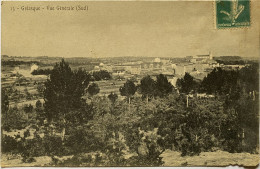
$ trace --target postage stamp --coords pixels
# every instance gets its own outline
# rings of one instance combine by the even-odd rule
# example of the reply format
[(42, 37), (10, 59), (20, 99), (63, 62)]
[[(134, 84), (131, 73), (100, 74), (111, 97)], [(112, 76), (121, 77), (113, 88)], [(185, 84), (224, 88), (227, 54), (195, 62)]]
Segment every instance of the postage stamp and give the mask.
[(246, 27), (250, 26), (250, 0), (217, 0), (216, 3), (216, 27), (219, 28), (231, 28), (242, 27)]

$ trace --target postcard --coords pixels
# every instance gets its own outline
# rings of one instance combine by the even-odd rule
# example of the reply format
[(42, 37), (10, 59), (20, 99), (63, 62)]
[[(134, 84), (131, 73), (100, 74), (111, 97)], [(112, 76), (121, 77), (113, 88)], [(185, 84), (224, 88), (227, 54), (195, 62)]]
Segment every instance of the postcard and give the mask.
[(260, 1), (253, 0), (175, 1), (89, 1), (1, 1), (1, 167), (183, 167), (210, 167), (235, 165), (255, 168), (259, 163), (259, 107), (260, 11)]

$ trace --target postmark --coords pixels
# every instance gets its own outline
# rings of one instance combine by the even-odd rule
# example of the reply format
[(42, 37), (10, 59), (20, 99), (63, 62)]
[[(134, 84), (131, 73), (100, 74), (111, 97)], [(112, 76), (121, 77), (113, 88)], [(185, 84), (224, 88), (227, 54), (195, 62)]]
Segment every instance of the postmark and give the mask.
[(250, 0), (217, 0), (215, 6), (216, 4), (216, 26), (218, 29), (225, 28), (232, 28), (245, 27), (249, 27), (251, 18), (250, 15)]

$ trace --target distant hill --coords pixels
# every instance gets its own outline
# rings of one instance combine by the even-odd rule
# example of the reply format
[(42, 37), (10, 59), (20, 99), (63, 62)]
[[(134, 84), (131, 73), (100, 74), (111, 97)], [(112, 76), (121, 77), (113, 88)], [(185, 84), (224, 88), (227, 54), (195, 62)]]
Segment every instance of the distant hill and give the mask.
[(258, 62), (258, 59), (256, 58), (243, 58), (239, 56), (220, 56), (218, 57), (214, 57), (214, 61), (215, 59), (218, 63), (226, 65), (241, 65), (253, 63)]
[(235, 61), (242, 60), (242, 57), (238, 56), (221, 56), (217, 57), (214, 57), (215, 60), (231, 61)]

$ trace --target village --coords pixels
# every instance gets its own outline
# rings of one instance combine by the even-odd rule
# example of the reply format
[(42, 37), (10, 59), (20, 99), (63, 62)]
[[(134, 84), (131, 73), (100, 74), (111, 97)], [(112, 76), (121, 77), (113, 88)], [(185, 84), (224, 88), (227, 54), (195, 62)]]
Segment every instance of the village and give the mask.
[[(46, 101), (46, 86), (52, 80), (53, 72), (68, 63), (72, 67), (67, 67), (75, 73), (81, 71), (89, 77), (87, 86), (85, 86), (80, 99), (84, 102), (87, 113), (95, 112), (96, 118), (87, 120), (90, 127), (85, 130), (92, 133), (94, 138), (106, 142), (107, 133), (104, 129), (111, 119), (115, 119), (118, 124), (123, 125), (135, 122), (138, 116), (145, 128), (151, 126), (146, 121), (156, 126), (157, 116), (166, 111), (161, 118), (166, 118), (173, 113), (173, 120), (177, 120), (175, 123), (168, 123), (162, 126), (170, 128), (172, 124), (178, 124), (179, 113), (192, 112), (181, 117), (187, 120), (189, 125), (198, 125), (196, 118), (215, 118), (209, 122), (214, 126), (212, 130), (222, 132), (214, 129), (227, 120), (221, 118), (231, 119), (224, 113), (225, 100), (236, 96), (236, 87), (232, 86), (233, 78), (247, 79), (243, 73), (249, 71), (255, 72), (254, 65), (256, 61), (243, 60), (239, 57), (230, 57), (234, 60), (223, 60), (219, 57), (213, 56), (210, 51), (207, 55), (188, 56), (183, 58), (135, 57), (119, 57), (112, 60), (108, 58), (82, 58), (36, 57), (24, 57), (2, 56), (2, 91), (5, 97), (3, 101), (7, 113), (3, 113), (2, 117), (6, 118), (3, 133), (6, 139), (11, 139), (14, 143), (5, 142), (5, 144), (16, 144), (23, 142), (48, 139), (48, 133), (51, 137), (64, 138), (67, 144), (71, 141), (75, 144), (69, 137), (80, 137), (63, 133), (59, 128), (55, 128), (52, 124), (48, 126), (48, 118), (45, 117), (44, 112)], [(165, 165), (186, 165), (186, 163), (198, 165), (191, 160), (185, 163), (182, 153), (189, 155), (195, 152), (204, 152), (203, 148), (196, 150), (192, 148), (187, 151), (181, 147), (186, 143), (170, 143), (166, 140), (162, 146), (167, 146), (167, 151), (159, 153)], [(254, 162), (256, 158), (255, 135), (250, 133), (246, 126), (237, 131), (235, 139), (239, 140), (237, 152), (251, 151), (253, 155), (248, 156), (242, 155)], [(31, 155), (25, 154), (22, 158), (26, 165), (55, 165), (56, 159), (61, 164), (72, 159), (72, 147), (69, 154), (63, 153), (61, 158), (57, 157), (45, 156), (45, 162), (40, 163), (39, 154)], [(218, 146), (224, 151), (233, 152), (232, 140), (226, 144), (224, 141), (220, 146), (214, 139), (218, 136), (225, 137), (229, 141), (229, 136), (217, 134), (212, 136), (213, 140), (202, 138), (203, 133), (195, 133), (193, 137), (195, 147), (199, 139), (204, 139), (212, 144), (207, 151), (213, 151), (212, 155), (227, 152), (214, 150)], [(160, 138), (158, 133), (163, 131), (162, 128), (152, 126), (152, 131), (138, 130), (142, 140), (156, 135), (156, 141)], [(136, 154), (126, 146), (121, 157), (126, 160), (130, 158), (134, 159), (140, 155), (148, 156), (139, 147)], [(244, 88), (239, 92), (251, 102), (257, 102), (258, 91)], [(99, 152), (95, 152), (92, 144), (87, 142), (83, 144), (92, 161), (97, 159)], [(151, 84), (142, 85), (147, 77), (156, 84), (150, 94), (143, 93)], [(134, 87), (134, 94), (126, 96), (122, 90), (130, 82)], [(118, 142), (127, 143), (127, 137), (132, 134), (127, 130), (123, 136), (123, 132), (118, 133)], [(163, 77), (166, 81), (166, 90), (161, 90), (158, 84), (158, 77)], [(6, 154), (3, 160), (19, 164), (15, 160), (21, 158)], [(170, 156), (175, 156), (183, 162), (177, 164), (169, 161)], [(207, 91), (200, 92), (194, 84), (204, 85)], [(180, 85), (180, 81), (189, 76), (192, 80)], [(171, 88), (166, 96), (159, 93), (166, 91), (167, 86)], [(147, 114), (142, 117), (142, 109), (138, 109), (143, 106)], [(181, 130), (177, 129), (172, 131), (177, 137)], [(247, 150), (250, 140), (254, 140), (252, 146)], [(48, 142), (36, 142), (35, 144), (45, 144), (49, 146)], [(159, 110), (161, 106), (168, 108), (163, 111)], [(174, 109), (168, 109), (173, 105), (178, 106)], [(89, 89), (95, 85), (94, 92)], [(215, 70), (220, 70), (225, 73), (221, 74)], [(159, 159), (157, 165), (163, 165)], [(149, 118), (152, 114), (156, 120)], [(212, 77), (217, 79), (213, 84)], [(59, 103), (63, 107), (67, 107), (63, 103)], [(225, 131), (229, 132), (229, 125)], [(106, 157), (99, 157), (106, 161)], [(223, 82), (218, 84), (218, 79)], [(213, 86), (215, 91), (210, 91)], [(255, 117), (250, 113), (250, 118)], [(188, 90), (184, 90), (185, 84)], [(115, 123), (111, 121), (111, 127)], [(209, 123), (201, 123), (202, 126)], [(43, 151), (49, 151), (46, 147)], [(230, 152), (229, 157), (234, 156)], [(161, 133), (166, 139), (169, 135), (165, 136)], [(237, 76), (241, 72), (241, 77)], [(115, 115), (121, 113), (119, 117)], [(153, 115), (154, 108), (156, 113)], [(21, 151), (30, 151), (26, 149)], [(57, 102), (53, 108), (55, 109)], [(225, 94), (220, 92), (230, 93)]]
[[(157, 75), (161, 74), (165, 75), (170, 83), (176, 88), (176, 83), (178, 79), (183, 78), (186, 72), (193, 76), (196, 80), (200, 81), (215, 68), (220, 67), (227, 70), (237, 70), (246, 66), (245, 64), (235, 65), (226, 65), (218, 63), (214, 58), (211, 52), (207, 53), (209, 54), (203, 55), (188, 56), (184, 58), (152, 58), (144, 59), (144, 57), (139, 58), (137, 57), (131, 60), (127, 60), (120, 58), (116, 61), (110, 62), (110, 60), (105, 58), (97, 59), (93, 58), (87, 60), (83, 58), (78, 59), (76, 58), (67, 58), (68, 62), (72, 64), (72, 69), (80, 68), (90, 73), (102, 71), (108, 72), (112, 77), (109, 79), (103, 79), (94, 82), (99, 86), (100, 90), (98, 94), (100, 96), (107, 96), (111, 93), (115, 93), (122, 99), (124, 98), (120, 95), (119, 88), (124, 84), (127, 79), (132, 79), (136, 84), (140, 83), (140, 80), (147, 75), (148, 75), (155, 79)], [(42, 92), (44, 82), (48, 79), (48, 75), (40, 74), (42, 75), (33, 75), (32, 72), (36, 70), (41, 70), (52, 69), (54, 64), (62, 59), (58, 57), (53, 58), (47, 57), (14, 57), (2, 56), (2, 62), (22, 62), (18, 65), (7, 65), (3, 64), (2, 69), (2, 88), (6, 88), (13, 92), (10, 102), (10, 106), (16, 106), (21, 107), (25, 105), (35, 105), (36, 101), (39, 100), (43, 101), (42, 96), (39, 92)], [(200, 97), (214, 97), (214, 96), (203, 93), (196, 93)], [(189, 97), (193, 97), (193, 95), (189, 95)]]

